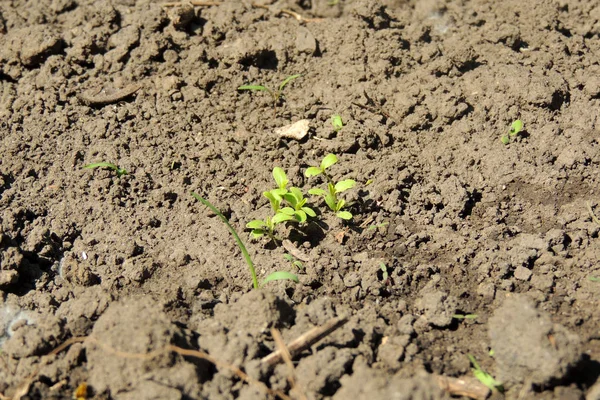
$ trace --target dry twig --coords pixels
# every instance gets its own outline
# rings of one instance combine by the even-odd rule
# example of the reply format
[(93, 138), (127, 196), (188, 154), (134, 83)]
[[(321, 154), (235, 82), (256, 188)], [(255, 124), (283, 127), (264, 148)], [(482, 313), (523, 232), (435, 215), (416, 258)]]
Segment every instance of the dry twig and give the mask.
[(189, 0), (190, 1), (175, 2), (161, 3), (160, 5), (163, 7), (173, 7), (182, 6), (188, 4), (195, 6), (203, 7), (204, 6), (208, 7), (209, 6), (217, 6), (221, 4), (221, 2), (211, 1)]
[(283, 340), (280, 333), (276, 328), (272, 328), (271, 333), (274, 339), (278, 349), (281, 353), (284, 360), (289, 370), (288, 380), (291, 388), (290, 392), (296, 392), (302, 400), (307, 400), (303, 390), (298, 386), (295, 377), (295, 369), (291, 359), (291, 356), (288, 349)]
[(440, 376), (435, 376), (436, 380), (440, 388), (445, 391), (454, 396), (464, 396), (476, 400), (484, 400), (490, 395), (490, 389), (474, 378), (466, 377), (460, 378), (456, 378)]

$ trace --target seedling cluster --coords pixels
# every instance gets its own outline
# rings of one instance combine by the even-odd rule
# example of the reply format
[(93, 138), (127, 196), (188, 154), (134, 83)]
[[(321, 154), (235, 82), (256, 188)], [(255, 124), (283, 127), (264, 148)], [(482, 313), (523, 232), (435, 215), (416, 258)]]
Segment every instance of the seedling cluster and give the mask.
[[(273, 177), (277, 187), (271, 190), (263, 192), (263, 196), (269, 200), (271, 207), (271, 215), (261, 220), (253, 220), (247, 223), (246, 227), (251, 229), (251, 234), (255, 239), (265, 236), (274, 241), (281, 241), (276, 232), (277, 225), (285, 222), (303, 224), (310, 218), (315, 218), (317, 214), (312, 208), (307, 205), (307, 199), (299, 188), (295, 187), (288, 188), (289, 181), (284, 170), (277, 166), (273, 170)], [(352, 214), (344, 209), (347, 201), (339, 198), (339, 194), (355, 186), (356, 181), (349, 179), (335, 183), (327, 172), (328, 168), (337, 163), (338, 159), (334, 154), (328, 154), (321, 162), (318, 167), (309, 167), (305, 172), (306, 177), (322, 175), (327, 179), (327, 190), (319, 188), (312, 188), (308, 190), (309, 194), (323, 197), (327, 206), (340, 218), (346, 220), (352, 219)]]

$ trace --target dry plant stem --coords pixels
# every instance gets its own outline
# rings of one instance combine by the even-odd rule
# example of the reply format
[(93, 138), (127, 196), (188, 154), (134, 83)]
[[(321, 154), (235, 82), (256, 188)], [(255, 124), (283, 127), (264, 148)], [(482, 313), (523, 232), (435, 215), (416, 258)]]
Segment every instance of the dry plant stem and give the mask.
[(485, 400), (490, 394), (490, 389), (474, 378), (466, 377), (460, 378), (456, 378), (440, 376), (435, 376), (437, 382), (440, 388), (445, 391), (454, 396), (464, 396), (476, 400)]
[(293, 256), (297, 259), (306, 262), (308, 262), (312, 260), (310, 256), (306, 254), (294, 246), (294, 245), (291, 241), (286, 239), (282, 241), (282, 246)]
[(104, 105), (114, 103), (122, 100), (132, 95), (139, 90), (142, 86), (140, 83), (128, 85), (121, 89), (113, 93), (109, 94), (97, 94), (101, 91), (97, 91), (91, 95), (87, 92), (80, 93), (76, 96), (80, 101), (89, 106), (92, 105)]
[(199, 1), (191, 0), (189, 1), (179, 2), (175, 2), (161, 3), (160, 5), (163, 7), (175, 7), (185, 5), (185, 4), (189, 4), (193, 6), (200, 6), (198, 7), (207, 6), (217, 6), (221, 4), (221, 2), (203, 1)]
[(291, 400), (291, 398), (281, 391), (271, 389), (261, 382), (252, 378), (240, 369), (232, 365), (222, 362), (199, 350), (184, 349), (173, 345), (168, 345), (163, 348), (147, 353), (134, 353), (119, 351), (99, 341), (91, 335), (86, 337), (74, 337), (66, 341), (42, 358), (41, 363), (29, 377), (17, 389), (12, 398), (6, 397), (0, 393), (0, 400), (19, 400), (28, 393), (31, 384), (41, 369), (51, 357), (55, 356), (73, 344), (86, 342), (95, 344), (99, 346), (107, 352), (118, 357), (145, 360), (150, 359), (170, 351), (177, 353), (183, 356), (193, 357), (206, 360), (220, 369), (226, 369), (230, 371), (240, 379), (247, 383), (258, 387), (271, 396), (277, 397), (283, 400)]
[(284, 360), (289, 370), (288, 380), (291, 388), (290, 393), (297, 393), (301, 400), (307, 400), (303, 390), (297, 385), (295, 378), (295, 369), (289, 351), (282, 338), (280, 332), (276, 329), (272, 327), (271, 332), (274, 339), (278, 349), (281, 353)]
[[(348, 316), (344, 316), (340, 317), (337, 317), (330, 320), (322, 326), (313, 328), (290, 343), (287, 347), (292, 358), (293, 357), (303, 351), (330, 334), (345, 324), (348, 320)], [(261, 363), (272, 367), (282, 361), (283, 356), (281, 351), (277, 350), (262, 359)]]
[(599, 225), (600, 225), (600, 219), (595, 215), (591, 206), (590, 202), (586, 202), (587, 208), (593, 222), (594, 222)]

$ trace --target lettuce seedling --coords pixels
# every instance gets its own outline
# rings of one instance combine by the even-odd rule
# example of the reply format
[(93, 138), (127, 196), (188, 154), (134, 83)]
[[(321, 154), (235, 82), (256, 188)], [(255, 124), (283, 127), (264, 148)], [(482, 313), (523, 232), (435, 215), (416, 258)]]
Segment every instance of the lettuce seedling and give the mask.
[(337, 195), (349, 189), (353, 188), (356, 184), (355, 180), (347, 179), (334, 184), (328, 182), (328, 191), (322, 190), (324, 189), (314, 188), (309, 190), (310, 194), (324, 197), (326, 203), (331, 210), (340, 218), (346, 220), (350, 220), (353, 216), (350, 212), (342, 210), (346, 204), (345, 200), (339, 199)]
[(316, 217), (315, 211), (309, 207), (306, 206), (307, 199), (303, 195), (301, 191), (297, 187), (292, 187), (289, 192), (283, 195), (285, 201), (291, 206), (280, 209), (280, 212), (291, 216), (295, 217), (299, 223), (303, 223), (307, 220), (307, 216), (312, 217)]
[(273, 105), (275, 114), (276, 114), (277, 106), (279, 103), (282, 96), (284, 87), (293, 80), (298, 78), (302, 76), (301, 74), (296, 74), (286, 77), (280, 84), (277, 90), (273, 90), (266, 86), (262, 85), (243, 85), (237, 88), (238, 90), (259, 91), (263, 91), (268, 92), (271, 96), (273, 101)]
[(276, 226), (281, 223), (287, 221), (296, 221), (295, 217), (281, 212), (279, 212), (272, 217), (267, 217), (263, 220), (253, 220), (246, 224), (246, 228), (252, 229), (251, 234), (256, 239), (265, 236), (269, 237), (272, 241), (281, 241), (281, 238), (276, 236)]
[(332, 116), (332, 120), (331, 120), (333, 128), (335, 132), (339, 132), (343, 127), (344, 126), (343, 121), (340, 115), (338, 114)]
[(511, 139), (511, 138), (515, 138), (523, 129), (523, 122), (520, 120), (515, 120), (511, 125), (508, 135), (503, 135), (501, 138), (501, 142), (506, 145), (510, 143)]
[(103, 167), (111, 169), (115, 171), (117, 175), (118, 178), (120, 178), (128, 173), (125, 169), (121, 168), (120, 168), (116, 165), (112, 163), (106, 162), (99, 162), (97, 163), (89, 164), (84, 166), (83, 168), (90, 169), (101, 168)]
[(324, 157), (320, 164), (320, 166), (316, 167), (309, 167), (305, 172), (305, 176), (308, 177), (316, 176), (322, 174), (326, 177), (327, 181), (331, 183), (332, 181), (330, 177), (326, 172), (326, 169), (337, 163), (338, 159), (335, 155), (330, 153)]

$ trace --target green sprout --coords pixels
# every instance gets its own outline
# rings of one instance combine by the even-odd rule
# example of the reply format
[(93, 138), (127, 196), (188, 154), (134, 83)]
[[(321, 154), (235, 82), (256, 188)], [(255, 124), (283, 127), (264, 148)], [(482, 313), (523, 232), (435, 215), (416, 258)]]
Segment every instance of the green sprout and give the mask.
[(497, 381), (489, 374), (482, 369), (481, 368), (475, 359), (471, 354), (468, 354), (468, 358), (473, 366), (471, 369), (475, 377), (483, 384), (492, 390), (496, 390), (500, 392), (504, 391), (503, 385)]
[(225, 223), (241, 251), (244, 258), (249, 268), (254, 289), (258, 289), (266, 284), (266, 283), (277, 280), (291, 280), (297, 283), (299, 282), (298, 277), (291, 273), (284, 271), (273, 272), (266, 277), (260, 285), (257, 278), (254, 265), (247, 249), (236, 231), (225, 216), (213, 205), (207, 200), (192, 191), (192, 196), (210, 209)]
[(351, 179), (344, 180), (334, 184), (331, 178), (326, 171), (329, 167), (337, 163), (338, 159), (334, 154), (328, 154), (323, 159), (318, 167), (309, 167), (305, 172), (305, 176), (308, 177), (316, 176), (321, 174), (325, 176), (328, 182), (328, 189), (327, 191), (317, 188), (310, 189), (308, 193), (310, 194), (324, 197), (326, 203), (331, 210), (340, 218), (346, 220), (352, 219), (352, 214), (347, 211), (342, 211), (346, 203), (345, 200), (338, 198), (338, 194), (352, 188), (356, 185), (355, 181)]
[(594, 282), (600, 282), (600, 277), (590, 276), (588, 278), (589, 281)]
[(346, 220), (350, 220), (353, 216), (350, 212), (342, 210), (346, 204), (345, 199), (338, 199), (338, 194), (350, 189), (356, 185), (356, 181), (349, 179), (333, 184), (328, 182), (328, 191), (322, 190), (324, 189), (314, 188), (309, 190), (310, 194), (324, 197), (326, 203), (331, 210), (340, 218)]
[(116, 173), (118, 178), (120, 178), (128, 173), (125, 169), (121, 168), (120, 168), (116, 165), (112, 163), (106, 162), (97, 162), (99, 163), (94, 163), (86, 165), (82, 168), (90, 169), (101, 168), (108, 168), (114, 170)]
[(453, 317), (455, 319), (475, 319), (479, 316), (476, 314), (454, 314)]
[(277, 113), (277, 107), (283, 94), (283, 90), (289, 82), (302, 76), (301, 74), (296, 74), (286, 77), (280, 84), (277, 90), (273, 90), (267, 86), (261, 85), (243, 85), (237, 88), (238, 90), (259, 91), (263, 91), (268, 92), (271, 96), (273, 101), (273, 105), (275, 114)]
[(515, 120), (511, 125), (508, 135), (503, 135), (501, 138), (501, 142), (506, 145), (510, 143), (511, 139), (511, 138), (515, 138), (523, 129), (523, 122), (520, 120)]
[(387, 267), (385, 263), (381, 262), (380, 264), (380, 268), (382, 272), (382, 277), (384, 281), (387, 281), (389, 276)]
[(332, 120), (331, 120), (333, 128), (335, 132), (339, 132), (343, 127), (344, 126), (343, 121), (340, 115), (338, 114), (336, 114), (332, 116)]
[(316, 217), (315, 211), (309, 207), (306, 206), (307, 199), (303, 195), (301, 191), (297, 187), (292, 187), (283, 197), (290, 207), (285, 207), (279, 210), (281, 213), (289, 215), (295, 217), (299, 223), (303, 223), (307, 220), (307, 216)]
[(302, 262), (292, 255), (287, 253), (282, 256), (294, 266), (300, 270), (302, 270), (304, 267)]
[(281, 223), (287, 221), (294, 221), (295, 217), (281, 212), (271, 217), (267, 217), (263, 220), (253, 220), (247, 223), (246, 228), (252, 229), (251, 234), (255, 239), (265, 236), (274, 241), (282, 241), (276, 234), (276, 226)]

